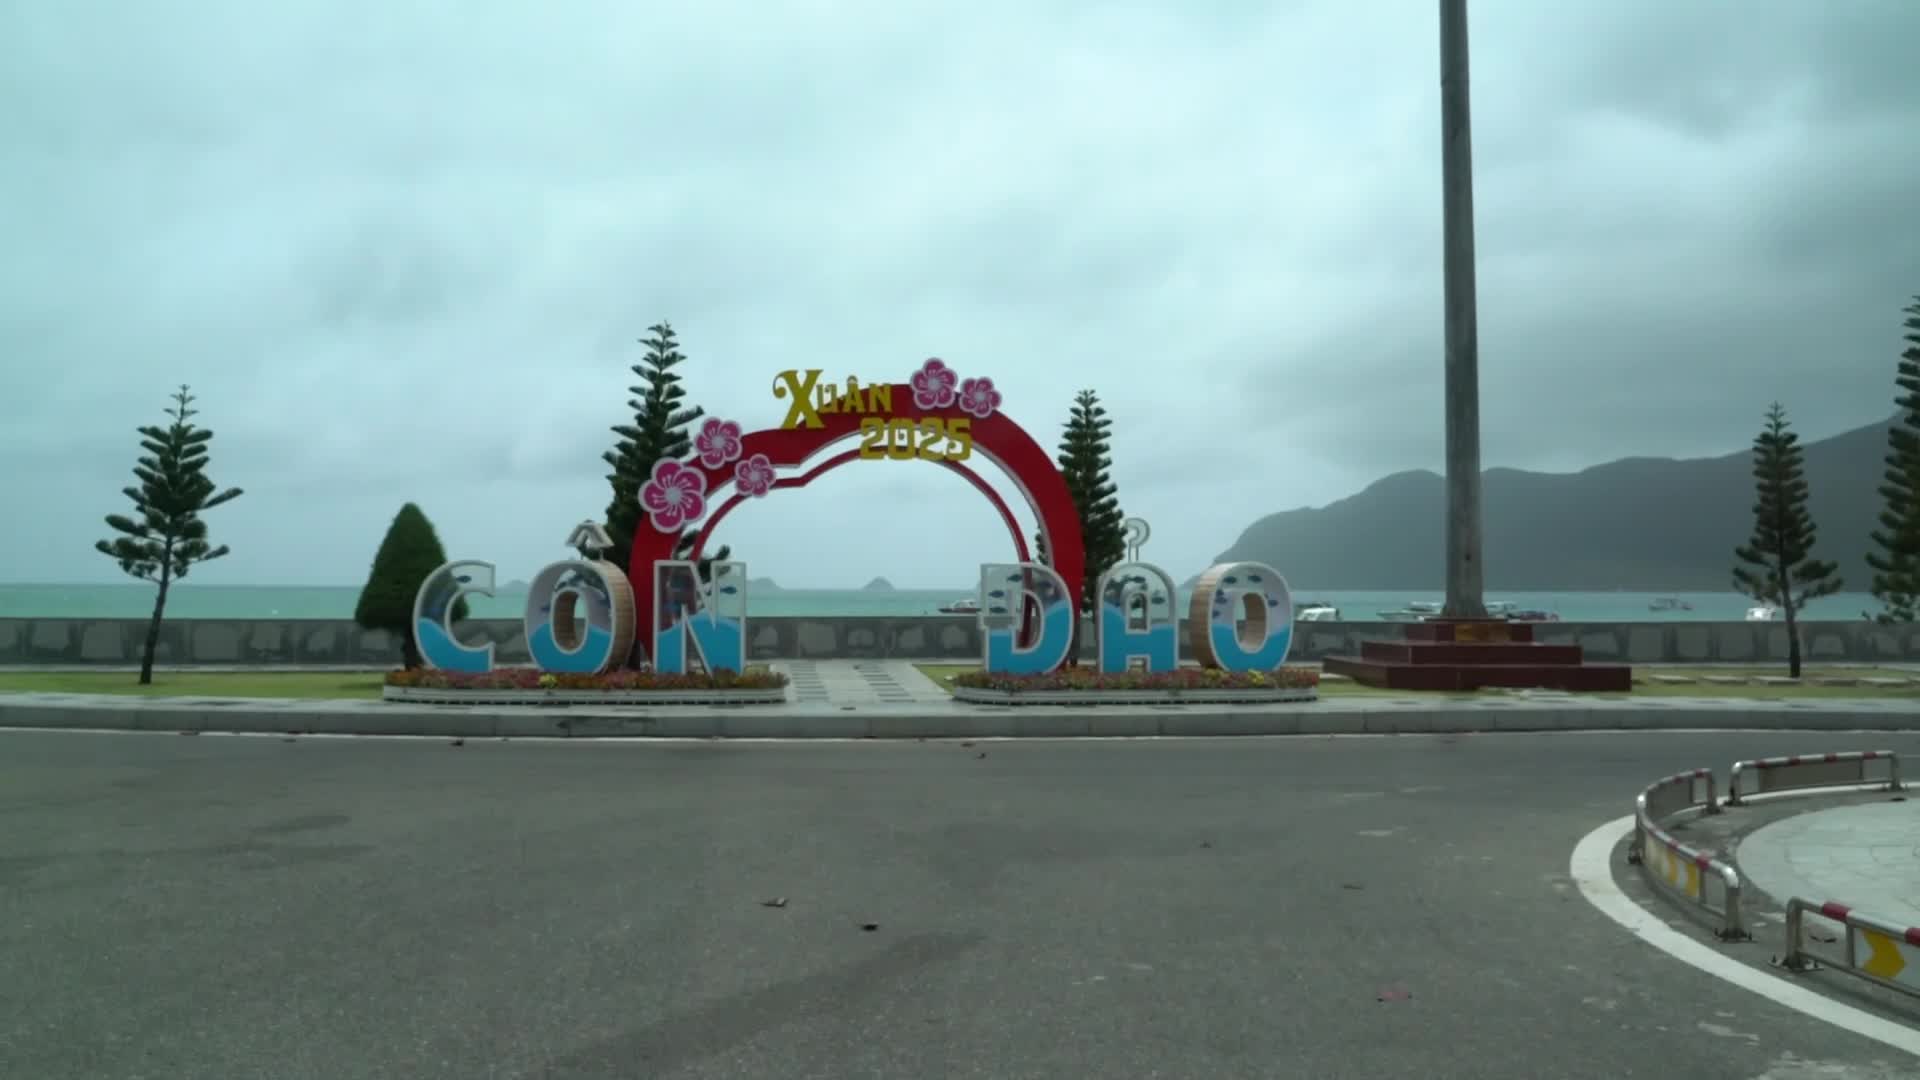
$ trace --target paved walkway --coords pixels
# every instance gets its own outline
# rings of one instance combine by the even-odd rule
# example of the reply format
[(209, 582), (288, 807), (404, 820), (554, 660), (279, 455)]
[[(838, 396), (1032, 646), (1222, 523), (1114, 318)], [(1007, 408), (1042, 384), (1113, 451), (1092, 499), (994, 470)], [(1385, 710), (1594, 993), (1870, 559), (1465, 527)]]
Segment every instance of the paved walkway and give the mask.
[(1891, 922), (1920, 928), (1920, 800), (1903, 802), (1877, 802), (1809, 811), (1762, 827), (1739, 841), (1736, 858), (1739, 868), (1757, 887), (1781, 903), (1794, 895), (1815, 901), (1836, 901)]
[(798, 704), (867, 705), (899, 705), (928, 704), (945, 707), (950, 704), (950, 695), (920, 672), (910, 660), (862, 660), (858, 661), (778, 661), (769, 665), (776, 671), (786, 673), (791, 680), (788, 699)]

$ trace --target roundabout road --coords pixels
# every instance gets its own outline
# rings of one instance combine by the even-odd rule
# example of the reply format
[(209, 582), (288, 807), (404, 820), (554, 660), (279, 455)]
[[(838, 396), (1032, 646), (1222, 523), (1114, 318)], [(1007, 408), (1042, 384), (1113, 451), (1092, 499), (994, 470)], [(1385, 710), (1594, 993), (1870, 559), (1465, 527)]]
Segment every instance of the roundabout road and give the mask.
[(793, 1078), (1260, 1077), (1500, 1080), (1879, 1080), (1920, 1077), (1920, 1060), (1674, 959), (1590, 904), (1569, 877), (1569, 853), (1657, 775), (1749, 757), (1864, 746), (1920, 755), (1920, 736), (1724, 732), (960, 743), (556, 743), (0, 732), (0, 1077), (65, 1078)]

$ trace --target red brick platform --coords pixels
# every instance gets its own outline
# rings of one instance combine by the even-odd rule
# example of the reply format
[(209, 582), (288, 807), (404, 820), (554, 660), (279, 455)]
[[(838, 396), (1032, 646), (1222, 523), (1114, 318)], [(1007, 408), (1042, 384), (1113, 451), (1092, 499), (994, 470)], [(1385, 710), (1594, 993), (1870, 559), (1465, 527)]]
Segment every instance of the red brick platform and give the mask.
[(1495, 687), (1625, 692), (1631, 690), (1631, 668), (1625, 665), (1585, 664), (1581, 646), (1534, 642), (1534, 624), (1496, 619), (1450, 619), (1408, 624), (1404, 641), (1363, 641), (1360, 657), (1327, 657), (1323, 671), (1346, 676), (1363, 685), (1388, 689), (1464, 691)]

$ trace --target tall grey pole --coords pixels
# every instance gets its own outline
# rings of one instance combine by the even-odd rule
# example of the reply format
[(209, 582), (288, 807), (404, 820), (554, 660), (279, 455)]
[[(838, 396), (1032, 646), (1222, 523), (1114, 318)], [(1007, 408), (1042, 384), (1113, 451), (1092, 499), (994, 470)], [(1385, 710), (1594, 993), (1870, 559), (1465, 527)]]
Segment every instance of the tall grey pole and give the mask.
[(1445, 432), (1447, 507), (1446, 595), (1443, 617), (1485, 618), (1481, 525), (1481, 492), (1475, 270), (1468, 45), (1466, 0), (1440, 0), (1443, 161), (1445, 333)]

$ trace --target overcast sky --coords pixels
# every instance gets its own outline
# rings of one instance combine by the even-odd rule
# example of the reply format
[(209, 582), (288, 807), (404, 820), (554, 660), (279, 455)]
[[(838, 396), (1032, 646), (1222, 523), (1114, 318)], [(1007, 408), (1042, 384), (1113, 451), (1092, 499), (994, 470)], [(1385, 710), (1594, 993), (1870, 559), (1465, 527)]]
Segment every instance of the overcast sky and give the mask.
[[(139, 424), (159, 421), (170, 388), (190, 381), (215, 432), (213, 478), (248, 492), (209, 518), (234, 555), (195, 574), (204, 583), (357, 583), (398, 505), (418, 500), (455, 556), (495, 560), (502, 579), (529, 578), (607, 498), (602, 464), (648, 324), (669, 318), (682, 336), (693, 400), (752, 429), (779, 421), (771, 376), (787, 366), (902, 380), (927, 355), (999, 383), (1006, 411), (1052, 447), (1075, 391), (1096, 388), (1115, 419), (1114, 473), (1127, 511), (1153, 523), (1148, 555), (1185, 580), (1264, 512), (1340, 499), (1388, 472), (1441, 466), (1441, 207), (1436, 5), (1430, 0), (1160, 3), (403, 2), (14, 3), (0, 14), (0, 439), (0, 581), (125, 581), (91, 546), (125, 502)], [(1920, 2), (1856, 0), (1574, 4), (1473, 0), (1472, 22), (1485, 464), (1566, 471), (1625, 455), (1698, 456), (1742, 448), (1775, 397), (1813, 439), (1888, 416), (1902, 307), (1919, 288)], [(858, 462), (811, 486), (747, 504), (721, 530), (755, 575), (801, 586), (962, 586), (1011, 545), (987, 503), (945, 471), (920, 463)]]

